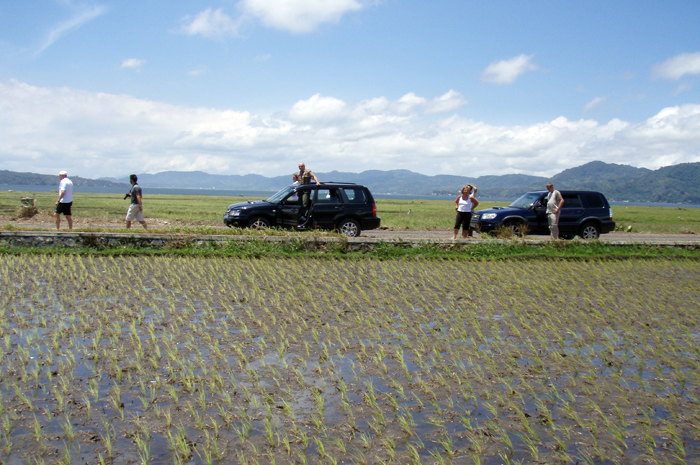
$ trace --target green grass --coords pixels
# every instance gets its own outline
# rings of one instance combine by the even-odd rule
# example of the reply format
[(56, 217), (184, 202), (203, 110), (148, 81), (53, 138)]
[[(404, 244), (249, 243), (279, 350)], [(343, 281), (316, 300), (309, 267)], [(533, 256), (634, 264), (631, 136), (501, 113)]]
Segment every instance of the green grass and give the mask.
[[(222, 221), (223, 214), (228, 206), (233, 203), (242, 202), (249, 199), (240, 197), (207, 196), (151, 195), (145, 194), (144, 199), (144, 210), (146, 218), (175, 219), (189, 221)], [(74, 198), (73, 213), (74, 217), (89, 217), (97, 219), (111, 219), (122, 220), (125, 216), (130, 201), (123, 198), (124, 194), (86, 194), (76, 193)], [(18, 207), (22, 197), (35, 197), (35, 205), (41, 211), (53, 211), (56, 197), (56, 193), (6, 192), (0, 192), (0, 214), (14, 214)]]
[(285, 258), (345, 260), (377, 259), (381, 260), (404, 259), (448, 260), (602, 260), (612, 259), (617, 260), (660, 258), (700, 260), (700, 249), (696, 247), (679, 248), (642, 245), (611, 245), (596, 241), (588, 242), (549, 242), (527, 243), (517, 240), (474, 242), (465, 244), (401, 243), (381, 243), (359, 246), (342, 239), (323, 242), (310, 240), (270, 241), (265, 238), (244, 240), (233, 240), (222, 245), (198, 246), (195, 240), (184, 237), (180, 240), (173, 241), (171, 245), (161, 248), (109, 247), (80, 249), (64, 248), (0, 247), (0, 254), (77, 255), (118, 256), (137, 256), (141, 255), (164, 256), (172, 255), (241, 258), (267, 258), (274, 257)]
[[(630, 228), (632, 233), (691, 234), (700, 234), (700, 208), (644, 206), (613, 206), (613, 214), (618, 230), (626, 231)], [(382, 225), (400, 230), (444, 230), (452, 228), (454, 219), (454, 202), (447, 200), (403, 200), (377, 199), (378, 214), (382, 219)], [(146, 218), (181, 220), (192, 222), (222, 222), (223, 213), (230, 204), (260, 198), (212, 196), (151, 195), (146, 192), (144, 204)], [(76, 193), (73, 211), (75, 217), (90, 217), (96, 219), (124, 220), (129, 200), (123, 200), (123, 194), (86, 194)], [(16, 215), (22, 197), (34, 197), (39, 211), (52, 211), (56, 197), (56, 193), (0, 192), (0, 214)], [(508, 202), (481, 202), (477, 211), (499, 205), (506, 205)], [(206, 234), (193, 225), (194, 229), (180, 228), (181, 233)]]

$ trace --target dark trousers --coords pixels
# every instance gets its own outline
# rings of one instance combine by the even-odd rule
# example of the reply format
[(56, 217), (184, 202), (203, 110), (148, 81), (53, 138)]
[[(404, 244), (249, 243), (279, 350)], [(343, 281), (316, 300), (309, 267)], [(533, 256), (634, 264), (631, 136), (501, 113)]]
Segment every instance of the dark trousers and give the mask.
[(306, 191), (301, 194), (300, 199), (300, 207), (298, 215), (298, 225), (303, 226), (307, 225), (310, 218), (310, 209), (311, 205), (310, 196), (310, 192)]

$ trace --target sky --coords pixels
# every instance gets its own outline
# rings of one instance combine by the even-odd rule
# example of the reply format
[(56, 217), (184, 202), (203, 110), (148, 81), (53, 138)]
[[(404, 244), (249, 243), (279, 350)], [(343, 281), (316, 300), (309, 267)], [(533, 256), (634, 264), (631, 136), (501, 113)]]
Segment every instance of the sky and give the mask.
[(596, 160), (652, 169), (700, 160), (700, 3), (696, 0), (479, 1), (461, 0), (0, 0), (0, 169), (50, 174), (66, 169), (70, 175), (93, 178), (168, 171), (202, 171), (214, 174), (258, 174), (270, 177), (293, 173), (302, 160), (314, 172), (406, 169), (428, 175), (449, 174), (473, 177), (517, 173), (546, 176)]

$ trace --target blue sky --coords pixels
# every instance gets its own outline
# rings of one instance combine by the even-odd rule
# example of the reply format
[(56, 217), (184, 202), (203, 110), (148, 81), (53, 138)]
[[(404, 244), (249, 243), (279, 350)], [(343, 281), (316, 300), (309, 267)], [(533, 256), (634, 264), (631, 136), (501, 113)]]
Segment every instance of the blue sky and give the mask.
[(425, 174), (494, 175), (513, 173), (548, 175), (594, 160), (651, 168), (700, 160), (700, 1), (493, 1), (489, 2), (393, 0), (125, 0), (121, 1), (35, 0), (31, 2), (0, 2), (0, 168), (51, 174), (65, 168), (72, 176), (97, 177), (176, 170), (199, 170), (217, 174), (291, 175), (300, 160), (317, 172), (407, 169)]

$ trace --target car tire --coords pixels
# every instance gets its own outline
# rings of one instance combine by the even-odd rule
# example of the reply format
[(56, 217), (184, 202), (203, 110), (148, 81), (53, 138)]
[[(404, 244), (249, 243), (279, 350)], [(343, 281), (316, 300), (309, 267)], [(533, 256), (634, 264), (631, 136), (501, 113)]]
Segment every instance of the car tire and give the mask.
[(263, 217), (256, 217), (254, 218), (253, 218), (248, 222), (247, 226), (252, 229), (261, 230), (267, 229), (271, 227), (271, 225), (270, 221)]
[(522, 237), (523, 235), (523, 224), (518, 221), (512, 220), (504, 223), (504, 227), (510, 229), (515, 236)]
[(343, 236), (352, 237), (358, 237), (361, 232), (361, 227), (358, 221), (350, 218), (349, 219), (345, 219), (341, 221), (338, 225), (338, 230)]
[(582, 225), (580, 229), (579, 236), (583, 239), (598, 239), (600, 235), (600, 228), (596, 224), (591, 222), (587, 222)]

